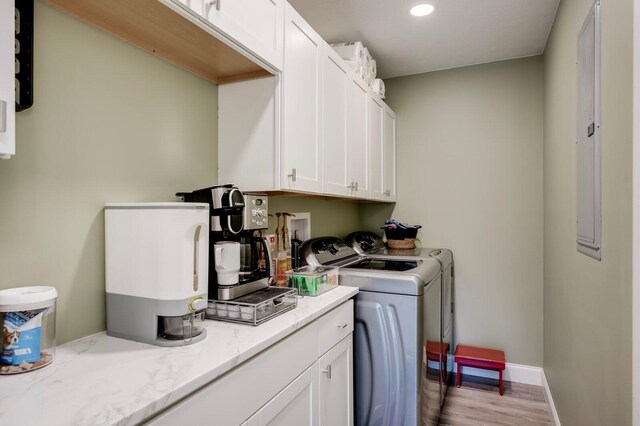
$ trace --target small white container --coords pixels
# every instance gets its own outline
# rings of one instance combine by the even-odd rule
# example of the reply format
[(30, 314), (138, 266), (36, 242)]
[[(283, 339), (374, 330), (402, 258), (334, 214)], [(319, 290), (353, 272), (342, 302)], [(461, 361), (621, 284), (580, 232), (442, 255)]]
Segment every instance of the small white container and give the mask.
[(228, 305), (228, 314), (229, 318), (236, 319), (240, 318), (240, 307), (236, 305)]
[(0, 374), (16, 374), (35, 370), (50, 364), (54, 359), (56, 347), (56, 334), (55, 325), (57, 292), (54, 287), (42, 286), (9, 289), (0, 291), (0, 320), (2, 324), (2, 337), (0, 357)]
[(254, 312), (255, 310), (253, 306), (240, 306), (241, 318), (244, 320), (253, 320), (254, 318)]
[(224, 318), (228, 316), (228, 307), (226, 304), (222, 303), (218, 303), (217, 305), (216, 303), (217, 315), (217, 316), (222, 317)]

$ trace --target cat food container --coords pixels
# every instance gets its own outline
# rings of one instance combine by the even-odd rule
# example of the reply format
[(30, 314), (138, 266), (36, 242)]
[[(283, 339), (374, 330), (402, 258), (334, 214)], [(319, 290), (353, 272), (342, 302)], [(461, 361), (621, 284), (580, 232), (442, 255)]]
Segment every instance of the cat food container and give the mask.
[(2, 340), (0, 356), (0, 374), (16, 374), (36, 370), (49, 364), (54, 360), (56, 346), (55, 325), (57, 292), (54, 287), (42, 286), (9, 289), (0, 291), (0, 321), (2, 325)]

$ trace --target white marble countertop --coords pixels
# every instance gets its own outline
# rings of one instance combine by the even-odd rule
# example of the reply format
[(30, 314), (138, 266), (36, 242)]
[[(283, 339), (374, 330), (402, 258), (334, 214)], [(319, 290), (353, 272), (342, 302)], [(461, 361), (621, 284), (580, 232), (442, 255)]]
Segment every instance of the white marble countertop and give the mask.
[(172, 348), (159, 347), (111, 337), (101, 333), (59, 346), (53, 364), (36, 371), (10, 376), (0, 376), (0, 418), (3, 424), (40, 425), (133, 425), (157, 413), (259, 353), (357, 294), (357, 288), (340, 286), (318, 297), (306, 297), (299, 299), (298, 307), (257, 327), (214, 321), (206, 321), (207, 336), (203, 341), (187, 346)]

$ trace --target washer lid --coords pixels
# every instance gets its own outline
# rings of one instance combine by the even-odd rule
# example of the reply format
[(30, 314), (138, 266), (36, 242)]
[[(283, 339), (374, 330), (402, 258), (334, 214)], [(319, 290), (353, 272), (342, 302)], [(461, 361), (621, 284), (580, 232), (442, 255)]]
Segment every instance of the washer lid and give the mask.
[(357, 287), (362, 291), (418, 296), (423, 295), (428, 285), (434, 281), (440, 282), (441, 273), (439, 262), (434, 259), (378, 259), (370, 257), (361, 258), (357, 260), (339, 265), (340, 285), (352, 286)]
[(56, 289), (50, 286), (32, 286), (30, 287), (23, 287), (4, 290), (0, 291), (0, 312), (7, 312), (28, 310), (37, 309), (48, 307), (53, 305), (58, 295)]

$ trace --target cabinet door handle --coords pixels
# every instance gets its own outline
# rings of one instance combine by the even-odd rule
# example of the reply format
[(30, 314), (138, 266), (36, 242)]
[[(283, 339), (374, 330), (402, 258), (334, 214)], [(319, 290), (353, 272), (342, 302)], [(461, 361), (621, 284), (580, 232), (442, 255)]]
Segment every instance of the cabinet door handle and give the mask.
[(339, 324), (338, 327), (342, 329), (346, 328), (348, 325), (348, 323), (343, 323), (345, 324)]
[(348, 186), (347, 187), (348, 190), (355, 190), (355, 187), (354, 182), (350, 182), (352, 183)]
[(296, 168), (293, 168), (292, 171), (292, 173), (286, 176), (289, 178), (294, 182), (295, 182), (297, 177), (297, 173)]
[(0, 100), (0, 133), (3, 133), (7, 131), (7, 105), (6, 101), (2, 100)]
[(358, 191), (358, 183), (356, 180), (355, 185), (355, 191)]
[(388, 189), (385, 191), (385, 195), (388, 196), (390, 196), (390, 191), (391, 193), (390, 189)]
[(331, 379), (332, 374), (332, 370), (331, 365), (328, 365), (327, 368), (322, 370), (322, 373), (326, 374), (328, 379)]
[(221, 10), (221, 0), (211, 0), (209, 3), (210, 6), (213, 6), (215, 4), (217, 12)]

